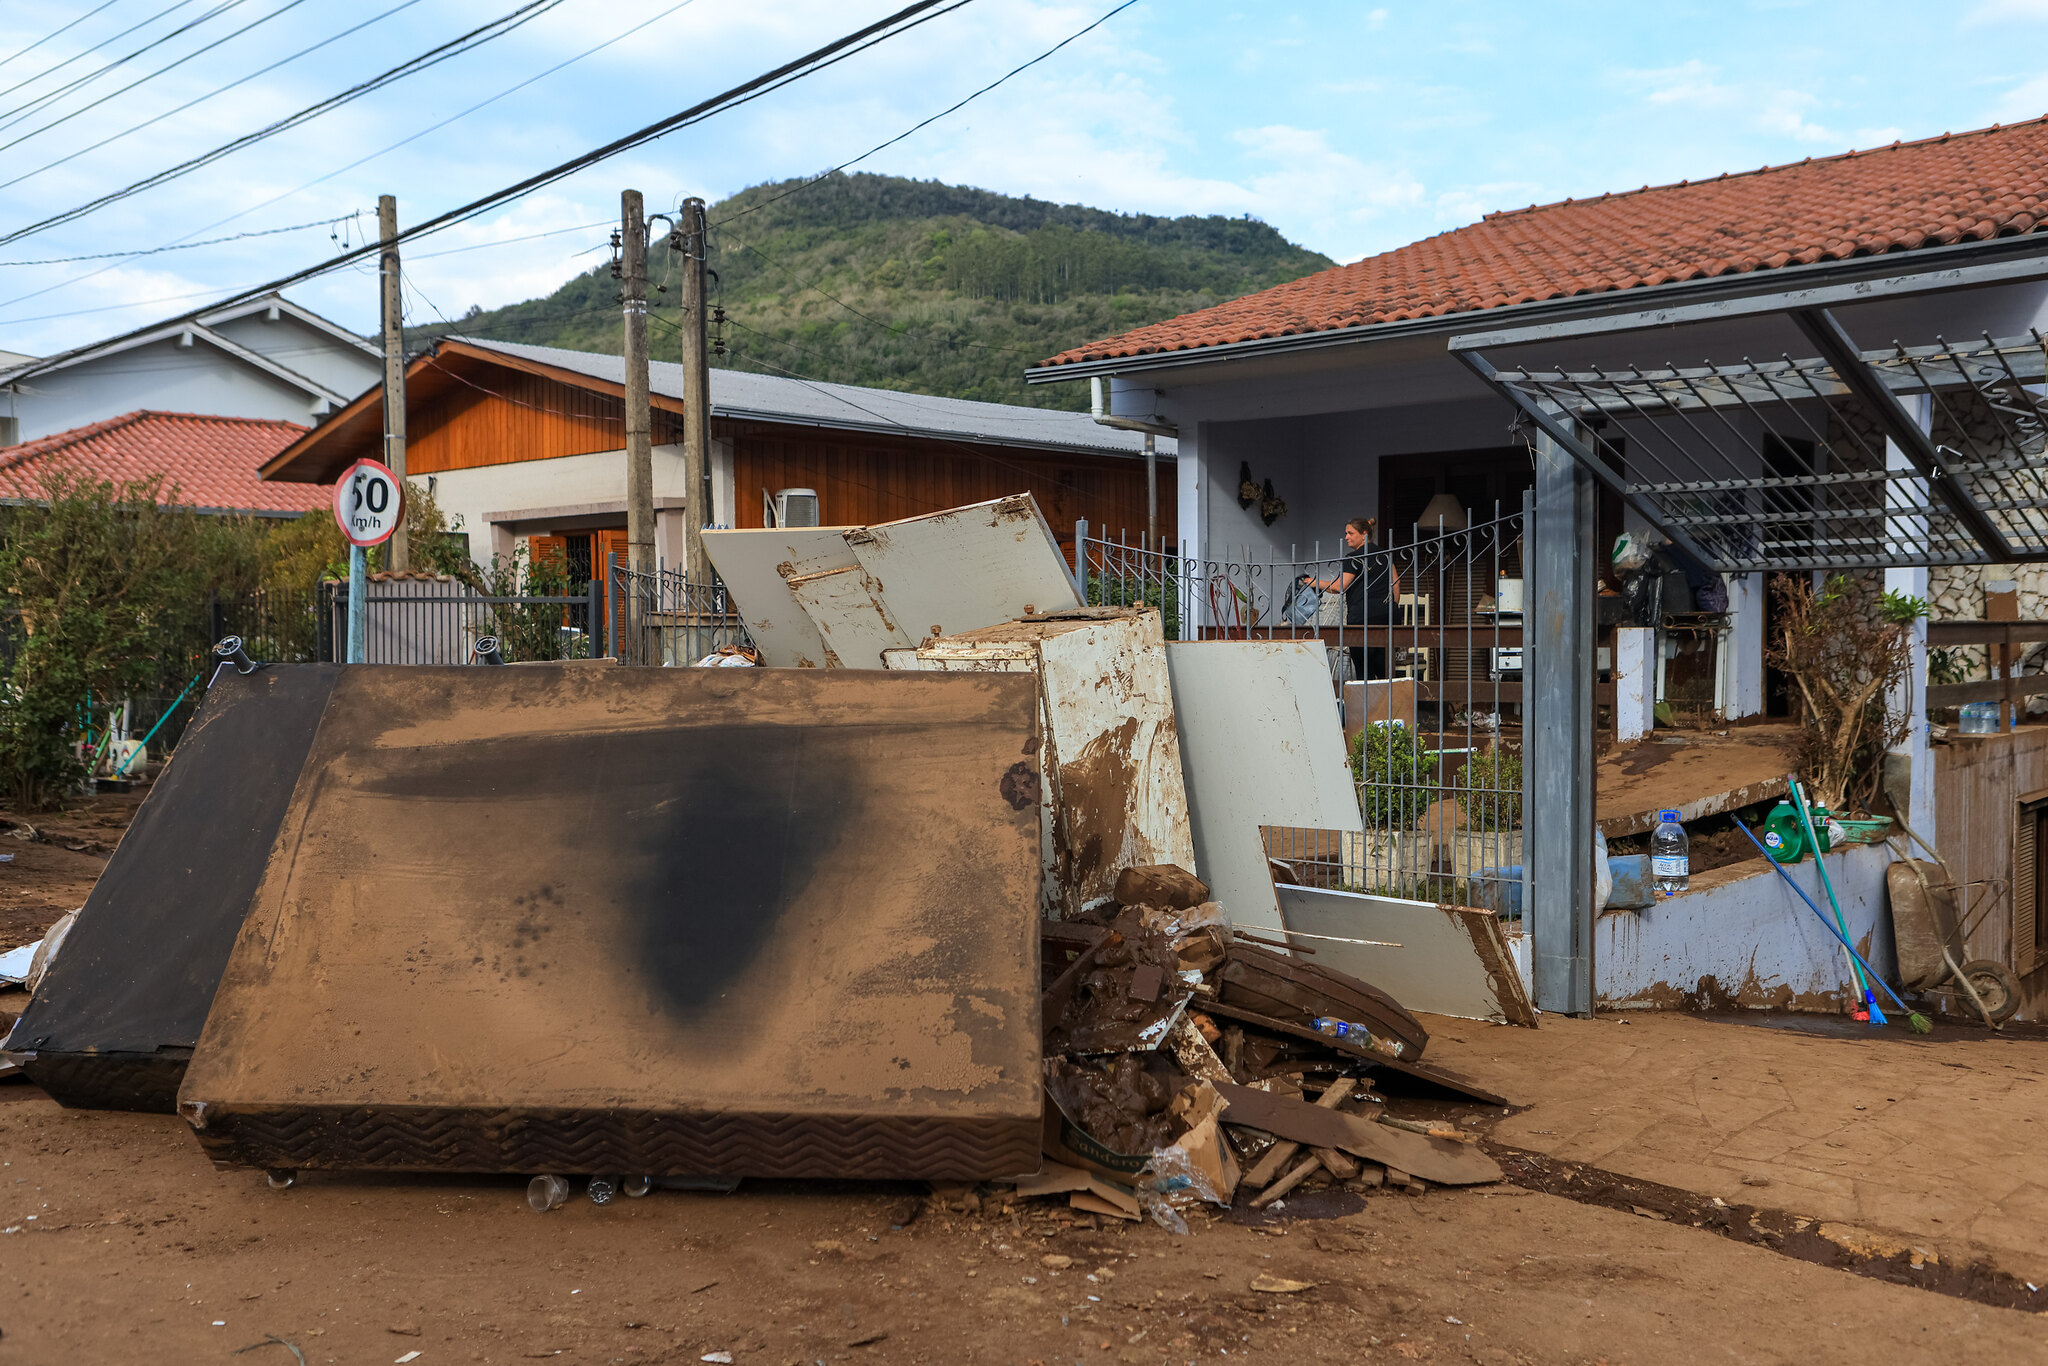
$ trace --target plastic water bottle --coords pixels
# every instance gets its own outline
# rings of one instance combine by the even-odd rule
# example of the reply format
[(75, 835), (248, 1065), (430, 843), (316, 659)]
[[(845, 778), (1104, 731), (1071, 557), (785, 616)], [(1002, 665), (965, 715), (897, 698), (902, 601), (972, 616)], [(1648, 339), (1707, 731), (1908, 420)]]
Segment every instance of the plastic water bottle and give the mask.
[(1658, 821), (1651, 838), (1651, 869), (1657, 894), (1668, 896), (1687, 890), (1689, 886), (1689, 838), (1679, 821), (1679, 811), (1667, 809), (1659, 812)]
[(1390, 1057), (1399, 1058), (1404, 1050), (1401, 1041), (1376, 1037), (1363, 1025), (1332, 1017), (1315, 1017), (1310, 1026), (1323, 1035), (1345, 1039), (1349, 1042)]

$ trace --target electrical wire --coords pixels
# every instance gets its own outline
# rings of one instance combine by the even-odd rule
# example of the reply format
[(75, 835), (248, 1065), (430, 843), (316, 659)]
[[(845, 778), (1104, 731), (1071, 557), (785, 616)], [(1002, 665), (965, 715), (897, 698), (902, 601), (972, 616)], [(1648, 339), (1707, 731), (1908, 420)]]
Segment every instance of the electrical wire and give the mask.
[(0, 183), (0, 188), (8, 187), (73, 160), (190, 109), (197, 105), (258, 78), (415, 5), (422, 0), (400, 0), (400, 4), (209, 92), (45, 164)]
[(349, 215), (268, 229), (249, 231), (197, 242), (172, 244), (155, 248), (23, 261), (0, 261), (0, 268), (54, 265), (117, 258), (133, 259), (167, 252), (195, 249), (246, 239), (276, 235), (318, 227), (329, 227), (349, 221), (358, 215)]
[(54, 90), (33, 98), (28, 103), (0, 114), (0, 129), (8, 127), (65, 95), (84, 86), (141, 55), (203, 25), (217, 16), (246, 2), (246, 0), (222, 0), (219, 4), (182, 26), (105, 65)]
[(609, 220), (542, 231), (515, 237), (479, 243), (432, 252), (416, 253), (409, 256), (408, 260), (421, 260), (526, 242), (563, 234), (597, 228), (609, 228), (617, 225)]
[(65, 24), (38, 40), (0, 60), (0, 68), (47, 43), (119, 1), (120, 0), (104, 0), (101, 4)]
[(244, 148), (295, 127), (394, 82), (491, 42), (560, 5), (564, 0), (529, 0), (514, 10), (350, 88), (255, 131), (118, 189), (0, 237), (0, 245), (77, 219), (106, 206), (189, 173)]
[[(730, 89), (548, 169), (399, 232), (398, 244), (443, 230), (554, 183), (584, 169), (753, 100), (845, 60), (938, 17), (955, 12), (974, 0), (917, 0), (913, 4)], [(368, 245), (223, 297), (217, 307), (231, 306), (328, 273), (382, 248)], [(16, 239), (14, 234), (0, 238), (0, 244)]]
[(162, 75), (226, 44), (298, 7), (307, 0), (287, 0), (279, 8), (210, 43), (196, 49), (118, 89), (62, 115), (41, 126), (0, 145), (0, 153), (72, 120), (101, 105), (125, 95)]
[(191, 4), (195, 0), (174, 0), (171, 4), (133, 25), (31, 76), (27, 77), (13, 85), (0, 90), (0, 99), (53, 73), (174, 12)]
[(1137, 0), (1125, 1), (1045, 51), (1016, 67), (947, 108), (921, 121), (903, 132), (864, 152), (780, 193), (728, 215), (709, 226), (715, 228), (736, 220), (820, 182), (906, 139), (933, 123), (951, 114), (1030, 68), (1044, 61), (1133, 5)]
[[(219, 227), (298, 194), (431, 133), (628, 37), (691, 4), (695, 0), (680, 0), (675, 4), (646, 20), (470, 107), (396, 142), (294, 188), (278, 194), (193, 230), (187, 237)], [(0, 301), (1, 309), (64, 288), (115, 268), (122, 263), (116, 263), (28, 293)]]

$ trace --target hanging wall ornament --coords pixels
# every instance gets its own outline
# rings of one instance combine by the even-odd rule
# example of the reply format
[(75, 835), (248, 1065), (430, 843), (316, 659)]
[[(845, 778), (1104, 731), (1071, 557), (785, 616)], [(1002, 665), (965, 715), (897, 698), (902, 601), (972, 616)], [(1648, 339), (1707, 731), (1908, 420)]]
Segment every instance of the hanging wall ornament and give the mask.
[(1238, 500), (1241, 508), (1248, 509), (1261, 498), (1261, 490), (1254, 480), (1247, 462), (1241, 462)]
[(1285, 502), (1276, 495), (1271, 479), (1267, 478), (1264, 482), (1260, 500), (1260, 509), (1263, 523), (1268, 527), (1285, 515), (1287, 510)]

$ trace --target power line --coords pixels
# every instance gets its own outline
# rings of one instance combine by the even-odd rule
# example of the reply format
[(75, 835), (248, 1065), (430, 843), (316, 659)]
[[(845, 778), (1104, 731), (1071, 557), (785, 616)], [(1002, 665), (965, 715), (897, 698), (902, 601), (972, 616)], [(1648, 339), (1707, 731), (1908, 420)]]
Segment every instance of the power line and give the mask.
[(78, 219), (100, 208), (189, 173), (241, 149), (302, 124), (384, 86), (493, 41), (561, 4), (563, 0), (529, 0), (512, 11), (350, 88), (255, 131), (133, 183), (0, 237), (0, 245)]
[(194, 2), (194, 0), (174, 0), (171, 4), (133, 25), (59, 62), (0, 91), (0, 99), (71, 64), (168, 15)]
[(99, 5), (25, 47), (0, 60), (1, 67), (47, 43), (119, 1), (120, 0), (104, 0)]
[(127, 94), (162, 75), (224, 45), (303, 4), (306, 0), (287, 0), (278, 9), (139, 78), (128, 85), (100, 97), (0, 146), (2, 152), (72, 120), (102, 104)]
[[(676, 4), (616, 35), (474, 105), (394, 143), (287, 191), (278, 194), (193, 230), (188, 236), (216, 228), (293, 196), (386, 154), (437, 130), (626, 38), (691, 4), (695, 0), (679, 0)], [(110, 265), (28, 293), (0, 301), (1, 308), (64, 288), (114, 268)]]
[(203, 25), (219, 15), (246, 2), (246, 0), (223, 0), (219, 4), (182, 26), (105, 65), (54, 90), (33, 98), (26, 104), (0, 114), (0, 128), (10, 126), (35, 111), (143, 54)]
[(0, 184), (0, 188), (8, 187), (73, 160), (178, 114), (301, 58), (415, 5), (422, 0), (403, 0), (398, 4), (383, 12), (176, 107), (22, 174)]
[(998, 87), (1022, 72), (1044, 61), (1133, 5), (1138, 0), (1125, 0), (1099, 18), (1038, 55), (1016, 67), (952, 105), (865, 152), (787, 190), (729, 215), (708, 226), (716, 228), (747, 215), (809, 187), (902, 141)]
[(246, 239), (276, 235), (318, 227), (329, 227), (348, 221), (357, 215), (352, 214), (268, 229), (250, 231), (197, 242), (171, 244), (155, 248), (23, 261), (0, 261), (0, 268), (52, 265), (117, 258), (133, 259), (168, 252), (194, 249)]
[[(913, 4), (730, 89), (558, 165), (401, 231), (395, 240), (400, 243), (448, 228), (629, 150), (763, 96), (973, 2), (969, 0), (917, 0)], [(226, 307), (314, 278), (381, 250), (382, 244), (373, 242), (335, 258), (234, 293), (220, 300), (217, 306)], [(0, 244), (16, 239), (20, 233), (0, 237)]]
[(617, 226), (615, 222), (608, 220), (542, 231), (515, 237), (479, 243), (432, 252), (411, 254), (407, 259), (420, 260), (531, 241), (572, 232)]

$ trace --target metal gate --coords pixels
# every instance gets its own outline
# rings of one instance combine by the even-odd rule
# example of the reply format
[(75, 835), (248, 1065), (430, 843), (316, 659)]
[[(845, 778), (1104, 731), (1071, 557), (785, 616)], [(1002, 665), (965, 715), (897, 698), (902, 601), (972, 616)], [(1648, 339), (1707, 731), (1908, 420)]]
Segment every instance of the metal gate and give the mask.
[(1268, 850), (1300, 883), (1520, 913), (1525, 848), (1523, 768), (1523, 512), (1494, 508), (1483, 519), (1468, 512), (1459, 523), (1386, 530), (1393, 544), (1361, 548), (1275, 547), (1224, 557), (1195, 556), (1077, 531), (1083, 595), (1091, 605), (1157, 605), (1169, 640), (1296, 639), (1320, 643), (1343, 708), (1347, 742), (1365, 833), (1268, 828)]

